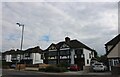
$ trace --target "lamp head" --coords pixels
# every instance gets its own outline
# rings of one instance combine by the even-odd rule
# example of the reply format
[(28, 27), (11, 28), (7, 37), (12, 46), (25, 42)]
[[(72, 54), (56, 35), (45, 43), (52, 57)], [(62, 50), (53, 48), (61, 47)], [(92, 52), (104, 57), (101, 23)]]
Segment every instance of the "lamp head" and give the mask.
[(20, 26), (20, 23), (16, 23), (16, 24)]
[(20, 26), (25, 26), (23, 24), (17, 23), (16, 24)]

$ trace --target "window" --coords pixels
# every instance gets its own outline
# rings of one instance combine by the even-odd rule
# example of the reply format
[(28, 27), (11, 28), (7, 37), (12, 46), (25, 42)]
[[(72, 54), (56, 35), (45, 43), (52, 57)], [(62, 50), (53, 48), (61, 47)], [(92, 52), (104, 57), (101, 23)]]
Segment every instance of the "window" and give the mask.
[(57, 56), (57, 51), (51, 51), (53, 52), (49, 52), (49, 56)]
[(63, 49), (61, 48), (69, 48), (69, 46), (65, 44), (64, 44), (59, 48)]
[(41, 55), (41, 59), (44, 59), (44, 55), (42, 53)]
[(60, 59), (68, 59), (68, 56), (60, 56)]
[(76, 49), (75, 52), (75, 54), (82, 54), (83, 52), (83, 50), (81, 49)]
[(110, 59), (109, 61), (109, 65), (112, 66), (113, 66), (113, 63)]
[(119, 63), (117, 58), (116, 60), (115, 58), (114, 62), (114, 66), (115, 66)]
[(56, 51), (57, 50), (55, 46), (52, 45), (49, 49), (49, 51)]
[(84, 54), (83, 55), (82, 53), (81, 58), (84, 58)]
[(14, 54), (13, 53), (12, 58), (16, 58), (18, 56)]
[(91, 53), (89, 53), (89, 58), (91, 58)]
[(56, 64), (58, 63), (54, 60), (51, 61), (50, 59), (48, 62), (48, 64)]
[(69, 50), (62, 50), (61, 52), (60, 50), (60, 55), (69, 55), (69, 53), (70, 55)]
[(60, 60), (60, 63), (65, 64), (69, 64), (70, 60)]
[(89, 60), (87, 58), (87, 64), (89, 64)]
[(25, 53), (25, 57), (30, 57), (30, 53)]

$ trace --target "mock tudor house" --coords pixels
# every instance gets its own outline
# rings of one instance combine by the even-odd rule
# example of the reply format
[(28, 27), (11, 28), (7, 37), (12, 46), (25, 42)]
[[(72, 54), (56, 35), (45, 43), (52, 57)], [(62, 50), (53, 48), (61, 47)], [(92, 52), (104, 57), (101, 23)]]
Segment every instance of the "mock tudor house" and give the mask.
[(15, 63), (19, 62), (27, 64), (38, 64), (42, 63), (49, 64), (57, 64), (64, 63), (69, 65), (72, 64), (77, 64), (81, 69), (82, 71), (84, 65), (85, 66), (90, 66), (90, 63), (91, 61), (95, 56), (96, 51), (87, 46), (79, 41), (75, 39), (76, 40), (71, 40), (69, 39), (71, 38), (67, 37), (66, 36), (65, 41), (62, 41), (56, 44), (54, 44), (52, 43), (47, 49), (43, 51), (43, 50), (39, 48), (39, 46), (33, 48), (29, 48), (29, 49), (23, 51), (19, 50), (13, 50), (7, 51), (3, 53), (2, 54), (2, 60), (8, 62)]
[(37, 45), (37, 47), (26, 49), (28, 50), (22, 51), (17, 49), (16, 51), (14, 50), (7, 51), (3, 53), (2, 54), (2, 60), (6, 62), (19, 63), (17, 62), (28, 64), (34, 64), (43, 63), (42, 54), (43, 49), (42, 51)]
[(13, 62), (13, 63), (21, 59), (20, 58), (21, 51), (19, 50), (16, 51), (12, 49), (12, 50), (4, 52), (3, 54), (2, 52), (2, 60), (8, 62)]
[(43, 53), (42, 55), (43, 50), (41, 50), (38, 46), (34, 48), (30, 48), (24, 51), (25, 52), (22, 56), (23, 63), (24, 62), (26, 62), (28, 64), (34, 64), (43, 63), (43, 58), (42, 60), (43, 56), (42, 58)]
[(56, 44), (54, 44), (52, 43), (44, 52), (44, 58), (45, 56), (44, 61), (44, 63), (49, 64), (58, 64), (62, 63), (71, 64), (78, 64), (76, 65), (80, 66), (81, 70), (83, 69), (83, 66), (90, 66), (91, 59), (94, 58), (94, 52), (96, 51), (90, 48), (84, 44), (77, 40), (71, 40), (69, 39), (71, 38), (67, 37), (66, 36), (65, 41), (60, 42)]
[(114, 66), (115, 66), (120, 63), (120, 34), (118, 35), (111, 40), (105, 44), (106, 51), (106, 55), (108, 59), (109, 65), (109, 69), (111, 72), (111, 67)]

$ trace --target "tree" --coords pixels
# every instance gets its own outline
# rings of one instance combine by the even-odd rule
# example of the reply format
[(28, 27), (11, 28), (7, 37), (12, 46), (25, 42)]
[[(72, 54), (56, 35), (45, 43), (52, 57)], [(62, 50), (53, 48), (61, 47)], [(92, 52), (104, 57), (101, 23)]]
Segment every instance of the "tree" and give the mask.
[(108, 64), (107, 56), (103, 55), (102, 55), (96, 59), (99, 60), (97, 61), (104, 63), (105, 65), (109, 65)]

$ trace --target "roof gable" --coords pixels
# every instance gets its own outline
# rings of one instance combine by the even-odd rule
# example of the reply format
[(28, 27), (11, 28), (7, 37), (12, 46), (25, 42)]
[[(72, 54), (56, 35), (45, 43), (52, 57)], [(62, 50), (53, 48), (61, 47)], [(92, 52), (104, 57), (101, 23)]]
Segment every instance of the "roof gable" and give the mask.
[(39, 48), (39, 46), (36, 47), (27, 49), (28, 50), (26, 50), (22, 52), (29, 53), (42, 53), (43, 50)]
[(119, 34), (111, 40), (104, 45), (113, 45), (117, 44), (120, 40), (120, 34)]
[[(111, 40), (105, 44), (106, 48), (105, 46), (107, 52), (106, 53), (107, 56), (114, 48), (120, 41), (120, 34), (119, 34)], [(108, 51), (108, 46), (113, 46), (109, 49)]]
[(70, 48), (69, 45), (68, 45), (65, 43), (63, 43), (60, 47), (60, 49), (63, 49)]
[(119, 50), (120, 46), (120, 42), (118, 43), (117, 43), (107, 55), (108, 58), (115, 57), (120, 57), (120, 53)]
[(57, 50), (56, 45), (52, 43), (48, 48), (49, 51), (52, 51)]
[[(49, 51), (47, 50), (51, 49), (55, 50), (53, 49), (60, 50), (62, 48), (74, 48), (72, 49), (79, 48), (83, 48), (87, 49), (91, 51), (92, 51), (94, 50), (84, 44), (77, 40), (70, 40), (69, 38), (69, 41), (62, 41), (56, 44), (53, 44), (53, 43), (44, 51)], [(52, 47), (53, 46), (55, 47)]]
[(14, 50), (7, 51), (2, 54), (18, 54), (22, 53), (22, 51), (17, 49), (16, 51)]
[(92, 51), (94, 50), (90, 48), (89, 47), (82, 43), (77, 40), (70, 40), (70, 42), (66, 42), (64, 41), (60, 42), (57, 44), (57, 48), (60, 49), (60, 47), (64, 44), (68, 45), (70, 49), (71, 48), (85, 48)]
[(81, 42), (77, 40), (71, 40), (70, 43), (70, 47), (75, 48), (85, 48), (92, 51), (94, 50), (92, 49)]

